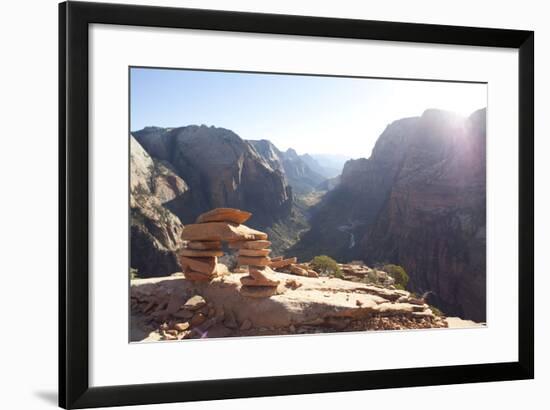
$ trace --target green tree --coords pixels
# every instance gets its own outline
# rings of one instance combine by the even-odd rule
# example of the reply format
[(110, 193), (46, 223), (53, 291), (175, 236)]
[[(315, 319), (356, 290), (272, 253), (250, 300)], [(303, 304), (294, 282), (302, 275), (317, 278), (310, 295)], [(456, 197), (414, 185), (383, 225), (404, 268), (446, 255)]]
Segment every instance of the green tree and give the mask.
[(404, 268), (398, 265), (392, 264), (385, 264), (381, 269), (389, 274), (395, 281), (395, 286), (400, 289), (406, 289), (407, 285), (409, 281), (409, 277)]
[(321, 255), (313, 258), (310, 265), (314, 270), (323, 275), (333, 275), (337, 277), (341, 277), (342, 273), (340, 268), (335, 260), (330, 257), (326, 255)]

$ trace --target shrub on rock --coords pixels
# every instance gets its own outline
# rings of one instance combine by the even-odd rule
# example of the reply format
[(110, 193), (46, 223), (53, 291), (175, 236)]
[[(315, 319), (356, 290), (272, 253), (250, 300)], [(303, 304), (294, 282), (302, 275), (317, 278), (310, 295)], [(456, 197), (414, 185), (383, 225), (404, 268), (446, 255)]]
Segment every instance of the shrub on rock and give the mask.
[(394, 278), (396, 288), (401, 289), (406, 289), (407, 285), (409, 281), (409, 277), (404, 268), (398, 265), (392, 264), (386, 264), (380, 269), (386, 272)]
[(336, 261), (330, 257), (326, 255), (321, 255), (313, 258), (310, 265), (314, 270), (322, 275), (333, 275), (338, 277), (342, 276), (341, 270)]

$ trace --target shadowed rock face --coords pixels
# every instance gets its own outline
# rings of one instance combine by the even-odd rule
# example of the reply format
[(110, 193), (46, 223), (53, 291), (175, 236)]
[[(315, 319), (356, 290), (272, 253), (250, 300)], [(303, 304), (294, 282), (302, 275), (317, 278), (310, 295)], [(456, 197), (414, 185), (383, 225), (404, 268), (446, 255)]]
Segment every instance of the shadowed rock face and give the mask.
[(130, 142), (130, 202), (131, 222), (130, 267), (137, 269), (140, 277), (163, 276), (181, 270), (174, 252), (182, 246), (181, 234), (183, 226), (178, 218), (162, 205), (188, 190), (186, 183), (174, 173), (172, 169), (166, 164), (153, 160), (132, 136)]
[(466, 119), (440, 110), (428, 110), (420, 117), (403, 119), (390, 124), (379, 138), (369, 159), (350, 160), (345, 165), (339, 185), (327, 194), (316, 210), (311, 222), (312, 228), (290, 252), (306, 259), (317, 254), (328, 254), (339, 260), (362, 259), (371, 263), (388, 261), (402, 265), (410, 275), (410, 288), (418, 292), (432, 290), (432, 301), (446, 313), (484, 322), (486, 316), (485, 289), (485, 209), (485, 110), (477, 111)]
[[(443, 311), (477, 321), (486, 321), (486, 197), (485, 136), (485, 110), (474, 113), (467, 121), (458, 121), (435, 112), (426, 112), (420, 124), (415, 143), (410, 145), (398, 176), (392, 186), (386, 202), (370, 232), (362, 240), (361, 247), (367, 260), (394, 260), (405, 267), (411, 278), (411, 287), (418, 291), (434, 291), (433, 299)], [(427, 149), (434, 145), (434, 150)]]
[(248, 144), (231, 131), (221, 128), (201, 126), (189, 126), (173, 129), (147, 128), (133, 134), (152, 157), (169, 162), (177, 174), (187, 182), (190, 189), (165, 205), (185, 223), (192, 223), (199, 214), (207, 210), (219, 207), (228, 207), (245, 209), (252, 212), (251, 226), (266, 227), (290, 215), (292, 203), (292, 193), (280, 170), (274, 169)]

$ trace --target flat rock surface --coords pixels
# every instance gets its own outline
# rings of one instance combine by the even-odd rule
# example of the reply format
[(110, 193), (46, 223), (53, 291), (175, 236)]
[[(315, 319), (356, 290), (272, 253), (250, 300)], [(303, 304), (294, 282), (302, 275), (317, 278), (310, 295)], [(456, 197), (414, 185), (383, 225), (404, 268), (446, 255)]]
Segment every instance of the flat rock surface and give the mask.
[[(229, 273), (222, 277), (216, 277), (210, 282), (193, 282), (177, 276), (131, 280), (131, 297), (136, 300), (146, 300), (153, 295), (158, 299), (165, 295), (168, 301), (173, 293), (201, 295), (217, 311), (231, 312), (231, 316), (238, 323), (250, 322), (251, 326), (246, 335), (257, 335), (262, 334), (259, 329), (274, 329), (272, 334), (287, 334), (291, 328), (307, 326), (330, 325), (332, 329), (344, 329), (352, 320), (355, 325), (362, 323), (372, 323), (372, 318), (380, 317), (387, 321), (398, 320), (413, 324), (422, 322), (422, 327), (446, 327), (444, 321), (434, 316), (428, 308), (405, 302), (394, 302), (409, 292), (393, 290), (329, 277), (314, 278), (304, 277), (278, 272), (274, 272), (271, 276), (281, 282), (274, 295), (263, 297), (251, 297), (250, 292), (243, 294), (241, 280), (249, 273)], [(413, 312), (426, 311), (426, 318), (415, 318)], [(132, 340), (139, 340), (143, 333), (132, 335)], [(284, 285), (291, 282), (298, 286), (288, 287)], [(394, 326), (387, 329), (399, 329)]]
[(486, 324), (482, 323), (478, 323), (470, 320), (465, 320), (458, 317), (447, 317), (446, 319), (449, 328), (475, 328), (486, 327)]

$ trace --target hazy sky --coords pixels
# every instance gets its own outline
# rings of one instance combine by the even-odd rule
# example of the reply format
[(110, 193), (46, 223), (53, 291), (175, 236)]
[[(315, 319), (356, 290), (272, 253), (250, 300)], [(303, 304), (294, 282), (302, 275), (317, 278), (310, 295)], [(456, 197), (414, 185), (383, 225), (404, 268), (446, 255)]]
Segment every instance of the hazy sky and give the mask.
[(269, 139), (280, 149), (294, 148), (299, 153), (330, 153), (347, 155), (351, 157), (369, 157), (374, 144), (387, 125), (396, 119), (421, 115), (427, 108), (440, 108), (466, 115), (486, 106), (486, 84), (474, 84), (396, 80), (237, 73), (133, 68), (131, 74), (131, 131), (148, 126), (174, 127), (196, 124), (212, 125), (230, 129), (244, 139)]

